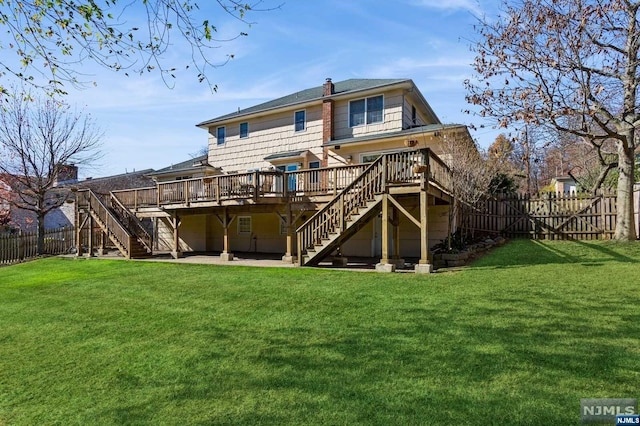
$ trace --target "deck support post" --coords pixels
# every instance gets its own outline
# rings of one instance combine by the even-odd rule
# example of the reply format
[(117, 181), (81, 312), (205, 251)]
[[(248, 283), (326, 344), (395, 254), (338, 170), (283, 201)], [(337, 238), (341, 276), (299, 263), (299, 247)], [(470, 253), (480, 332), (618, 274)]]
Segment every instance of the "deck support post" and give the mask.
[(106, 245), (106, 240), (109, 236), (104, 231), (100, 233), (100, 240), (99, 247), (97, 251), (98, 256), (103, 256), (108, 253), (107, 252)]
[(430, 262), (429, 258), (428, 239), (429, 238), (428, 231), (428, 195), (425, 189), (420, 191), (420, 236), (421, 256), (419, 262), (415, 266), (415, 273), (429, 273), (433, 272), (433, 266)]
[(382, 248), (381, 246), (382, 255), (379, 263), (375, 267), (377, 272), (394, 272), (396, 266), (389, 261), (389, 205), (388, 194), (384, 193), (382, 197), (382, 215), (381, 238)]
[(180, 242), (179, 233), (180, 219), (176, 212), (171, 219), (173, 230), (173, 249), (170, 255), (175, 259), (183, 257), (183, 253), (180, 249), (179, 240)]
[(81, 210), (77, 207), (76, 208), (76, 256), (78, 257), (82, 256), (82, 242), (81, 235), (84, 224), (81, 220), (82, 218), (81, 214)]
[(229, 217), (227, 209), (225, 207), (222, 221), (223, 229), (223, 251), (220, 256), (220, 259), (224, 261), (233, 261), (234, 257), (233, 253), (230, 252), (229, 241), (229, 227), (233, 219)]
[(293, 215), (290, 202), (287, 205), (287, 210), (285, 219), (286, 223), (285, 223), (287, 231), (286, 240), (286, 251), (283, 257), (282, 256), (282, 261), (286, 263), (294, 263), (295, 259), (293, 255), (294, 250), (293, 245), (294, 236), (293, 233), (294, 224)]
[(87, 255), (88, 257), (92, 257), (94, 256), (93, 252), (94, 246), (94, 231), (93, 233), (94, 226), (94, 222), (93, 218), (90, 214), (89, 217), (88, 224), (89, 228), (88, 241), (88, 250)]

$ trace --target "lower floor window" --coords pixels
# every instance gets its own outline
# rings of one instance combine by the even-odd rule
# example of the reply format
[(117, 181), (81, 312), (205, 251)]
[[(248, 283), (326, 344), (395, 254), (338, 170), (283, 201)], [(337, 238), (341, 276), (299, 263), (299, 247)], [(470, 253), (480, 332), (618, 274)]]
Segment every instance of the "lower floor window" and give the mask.
[(238, 219), (238, 234), (250, 234), (252, 230), (251, 216), (239, 216)]

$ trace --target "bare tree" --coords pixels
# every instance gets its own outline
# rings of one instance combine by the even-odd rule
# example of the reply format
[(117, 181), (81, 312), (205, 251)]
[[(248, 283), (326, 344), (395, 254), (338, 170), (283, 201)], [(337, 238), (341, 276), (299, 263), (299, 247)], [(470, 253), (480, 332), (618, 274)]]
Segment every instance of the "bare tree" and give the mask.
[(443, 156), (448, 164), (452, 174), (451, 184), (453, 203), (449, 210), (448, 225), (448, 250), (452, 248), (452, 237), (455, 223), (458, 222), (461, 236), (465, 237), (466, 230), (463, 215), (464, 208), (474, 208), (481, 199), (487, 194), (490, 182), (496, 171), (489, 169), (491, 164), (484, 159), (475, 142), (468, 137), (454, 137), (446, 138), (442, 146)]
[[(7, 53), (0, 58), (0, 78), (4, 74), (14, 75), (24, 82), (45, 87), (53, 93), (65, 93), (64, 84), (85, 85), (82, 65), (89, 61), (106, 68), (127, 73), (159, 72), (167, 84), (180, 68), (193, 66), (200, 81), (206, 81), (215, 89), (208, 79), (209, 68), (225, 64), (233, 55), (218, 57), (211, 52), (225, 42), (248, 34), (243, 31), (226, 39), (216, 38), (217, 27), (208, 19), (198, 20), (199, 4), (193, 0), (147, 0), (139, 1), (75, 2), (67, 0), (55, 0), (44, 2), (37, 0), (0, 0), (0, 28), (4, 28), (4, 41), (0, 41), (0, 48), (17, 53), (15, 62)], [(231, 16), (249, 27), (248, 12), (257, 11), (262, 0), (247, 2), (232, 0), (216, 0), (220, 12)], [(174, 51), (189, 51), (187, 63), (182, 64), (168, 63), (175, 60)]]
[(481, 115), (495, 118), (500, 126), (508, 127), (522, 123), (543, 124), (552, 126), (558, 130), (576, 135), (595, 145), (609, 139), (615, 143), (618, 164), (617, 205), (617, 223), (614, 239), (631, 240), (636, 238), (633, 214), (634, 153), (638, 143), (636, 130), (640, 124), (638, 89), (640, 82), (640, 24), (638, 17), (640, 2), (623, 0), (523, 0), (513, 4), (505, 3), (503, 15), (496, 21), (481, 21), (478, 26), (480, 39), (474, 46), (476, 53), (475, 65), (476, 78), (467, 82), (469, 103), (481, 106)]
[(102, 135), (90, 117), (72, 110), (68, 105), (50, 98), (42, 99), (17, 91), (10, 95), (1, 94), (0, 117), (0, 174), (10, 190), (9, 195), (0, 191), (0, 200), (17, 208), (32, 212), (36, 216), (38, 236), (38, 253), (42, 255), (44, 246), (44, 219), (47, 213), (61, 206), (69, 196), (69, 192), (55, 190), (56, 179), (68, 164), (87, 165), (97, 160), (100, 156), (99, 145)]

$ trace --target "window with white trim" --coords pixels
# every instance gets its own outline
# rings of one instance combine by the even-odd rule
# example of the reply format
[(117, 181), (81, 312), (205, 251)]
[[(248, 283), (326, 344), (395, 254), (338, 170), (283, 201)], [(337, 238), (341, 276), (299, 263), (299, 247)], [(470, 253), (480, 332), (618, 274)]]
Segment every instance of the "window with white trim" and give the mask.
[(248, 122), (242, 122), (244, 123), (240, 123), (240, 131), (239, 136), (242, 140), (242, 138), (246, 138), (248, 137), (249, 127)]
[(239, 216), (238, 219), (237, 231), (239, 235), (242, 235), (251, 234), (252, 230), (252, 225), (251, 216)]
[(367, 163), (371, 163), (378, 159), (382, 154), (379, 152), (375, 153), (365, 153), (361, 154), (361, 163), (365, 164)]
[(223, 145), (225, 142), (226, 133), (226, 129), (223, 125), (222, 127), (218, 127), (216, 131), (217, 145)]
[(380, 123), (384, 121), (384, 102), (383, 95), (376, 96), (363, 99), (351, 101), (349, 103), (349, 126), (354, 127), (367, 124)]
[(305, 131), (306, 127), (306, 113), (305, 109), (300, 111), (296, 111), (294, 114), (294, 128), (295, 132)]

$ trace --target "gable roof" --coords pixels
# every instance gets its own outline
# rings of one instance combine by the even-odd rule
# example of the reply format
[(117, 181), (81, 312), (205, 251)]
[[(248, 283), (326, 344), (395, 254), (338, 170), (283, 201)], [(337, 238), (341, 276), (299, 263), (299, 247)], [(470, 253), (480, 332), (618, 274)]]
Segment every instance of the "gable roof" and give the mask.
[(147, 176), (154, 169), (145, 169), (116, 175), (94, 178), (88, 178), (73, 183), (61, 184), (58, 188), (62, 190), (74, 187), (82, 189), (90, 189), (99, 194), (107, 194), (111, 191), (138, 188), (142, 188), (151, 186), (155, 183)]
[(214, 123), (223, 121), (232, 118), (238, 118), (265, 111), (292, 106), (316, 100), (369, 90), (402, 83), (409, 83), (413, 86), (413, 81), (409, 79), (351, 79), (334, 83), (334, 92), (332, 96), (323, 97), (323, 86), (318, 86), (297, 92), (260, 104), (202, 122), (196, 125), (198, 127), (206, 127)]
[(204, 165), (208, 165), (208, 154), (204, 154), (178, 163), (173, 164), (169, 166), (156, 170), (153, 174), (173, 171), (186, 170), (190, 170), (195, 167), (199, 167)]
[(211, 166), (208, 161), (208, 154), (203, 154), (205, 155), (198, 156), (185, 161), (179, 162), (152, 172), (147, 175), (151, 177), (158, 177), (164, 175), (179, 174), (185, 172), (205, 172), (209, 171), (214, 172), (218, 170), (218, 168)]

